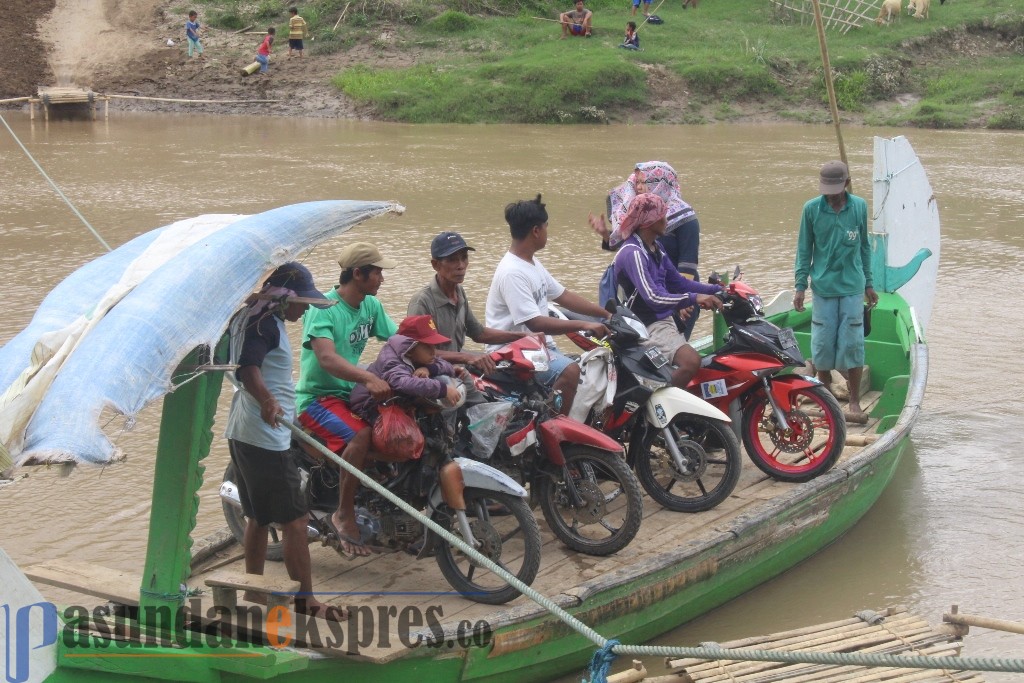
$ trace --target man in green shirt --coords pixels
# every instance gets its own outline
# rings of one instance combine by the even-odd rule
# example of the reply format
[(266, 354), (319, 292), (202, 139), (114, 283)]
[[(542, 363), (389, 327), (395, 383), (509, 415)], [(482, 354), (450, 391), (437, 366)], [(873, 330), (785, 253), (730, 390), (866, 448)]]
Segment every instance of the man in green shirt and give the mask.
[(847, 378), (849, 387), (849, 411), (861, 414), (860, 389), (864, 357), (863, 301), (874, 306), (879, 299), (872, 285), (871, 256), (867, 232), (867, 204), (864, 199), (849, 192), (850, 179), (847, 165), (840, 161), (830, 161), (821, 168), (819, 186), (820, 196), (807, 202), (803, 208), (796, 255), (794, 309), (804, 311), (804, 300), (809, 278), (814, 297), (812, 313), (812, 359), (819, 379), (830, 389), (831, 370), (837, 369)]
[[(384, 311), (376, 294), (384, 280), (383, 269), (396, 267), (395, 261), (383, 257), (373, 244), (359, 242), (348, 245), (339, 256), (340, 282), (325, 298), (341, 302), (329, 309), (310, 309), (304, 317), (299, 381), (296, 387), (296, 398), (300, 424), (349, 463), (362, 470), (367, 459), (371, 437), (371, 427), (349, 409), (347, 401), (352, 388), (358, 382), (366, 385), (374, 399), (381, 401), (390, 397), (392, 391), (386, 382), (358, 366), (359, 359), (371, 336), (383, 341), (395, 334), (398, 328)], [(371, 550), (362, 544), (354, 510), (354, 499), (359, 480), (343, 471), (339, 497), (339, 507), (329, 520), (338, 534), (341, 550), (347, 554), (365, 556)]]

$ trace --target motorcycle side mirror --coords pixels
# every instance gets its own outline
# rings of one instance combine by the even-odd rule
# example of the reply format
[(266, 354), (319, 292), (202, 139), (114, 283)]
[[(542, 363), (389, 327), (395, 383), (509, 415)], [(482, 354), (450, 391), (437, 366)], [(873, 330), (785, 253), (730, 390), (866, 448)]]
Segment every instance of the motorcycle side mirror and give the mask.
[(606, 302), (604, 306), (605, 310), (612, 314), (616, 314), (618, 307), (618, 302), (614, 299), (609, 298)]
[(722, 283), (721, 276), (716, 271), (712, 271), (708, 278), (708, 283), (710, 284), (721, 285)]
[(735, 268), (733, 273), (732, 280), (739, 280), (742, 276), (742, 272), (741, 267), (737, 264)]

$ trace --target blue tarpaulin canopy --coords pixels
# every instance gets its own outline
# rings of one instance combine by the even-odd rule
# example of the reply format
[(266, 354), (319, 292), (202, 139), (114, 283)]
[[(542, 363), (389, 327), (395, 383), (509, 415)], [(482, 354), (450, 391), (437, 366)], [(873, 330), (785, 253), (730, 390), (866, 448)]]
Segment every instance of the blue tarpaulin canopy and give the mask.
[(78, 462), (105, 464), (121, 456), (99, 426), (100, 413), (108, 407), (132, 419), (143, 407), (171, 390), (171, 373), (191, 350), (201, 345), (214, 346), (222, 336), (232, 315), (272, 269), (367, 219), (387, 213), (401, 213), (405, 208), (395, 202), (323, 201), (288, 206), (252, 216), (212, 215), (177, 222), (140, 236), (72, 273), (44, 299), (29, 326), (0, 349), (0, 452), (0, 472), (12, 465)]

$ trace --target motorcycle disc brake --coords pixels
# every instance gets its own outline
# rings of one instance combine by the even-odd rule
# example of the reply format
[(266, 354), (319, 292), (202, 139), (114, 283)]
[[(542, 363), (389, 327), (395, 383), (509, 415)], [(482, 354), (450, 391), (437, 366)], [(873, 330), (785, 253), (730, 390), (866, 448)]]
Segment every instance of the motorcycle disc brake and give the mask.
[[(502, 541), (501, 536), (498, 532), (489, 522), (475, 519), (469, 524), (474, 537), (480, 544), (476, 549), (482, 554), (494, 562), (499, 564), (502, 550)], [(475, 567), (483, 567), (480, 563), (474, 560), (470, 557), (468, 559)]]
[(573, 482), (582, 502), (580, 507), (573, 508), (573, 512), (577, 521), (584, 524), (599, 523), (606, 514), (604, 493), (596, 482), (585, 480), (578, 480)]
[(765, 425), (765, 429), (774, 445), (781, 451), (789, 453), (799, 453), (805, 451), (812, 441), (814, 434), (813, 424), (810, 417), (800, 410), (793, 410), (785, 416), (790, 426), (788, 433), (776, 428), (773, 420), (770, 425)]
[(707, 465), (707, 455), (703, 447), (692, 439), (678, 439), (677, 444), (684, 461), (685, 471), (678, 469), (670, 453), (665, 448), (655, 464), (661, 475), (667, 475), (677, 480), (684, 481), (691, 481), (699, 479), (704, 475)]

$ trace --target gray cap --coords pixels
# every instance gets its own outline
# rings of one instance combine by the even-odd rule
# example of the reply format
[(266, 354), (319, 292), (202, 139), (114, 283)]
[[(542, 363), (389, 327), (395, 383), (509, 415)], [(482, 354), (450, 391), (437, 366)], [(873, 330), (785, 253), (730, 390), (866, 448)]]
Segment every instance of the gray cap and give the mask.
[(823, 165), (820, 172), (819, 190), (822, 195), (834, 195), (843, 192), (849, 179), (849, 173), (847, 165), (840, 161), (830, 161)]

